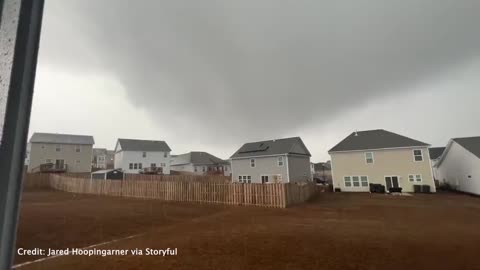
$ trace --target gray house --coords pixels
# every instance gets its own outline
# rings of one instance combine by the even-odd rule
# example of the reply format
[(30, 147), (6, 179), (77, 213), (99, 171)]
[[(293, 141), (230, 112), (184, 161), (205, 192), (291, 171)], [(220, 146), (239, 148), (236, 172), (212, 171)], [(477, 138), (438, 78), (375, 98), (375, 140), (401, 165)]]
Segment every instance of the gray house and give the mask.
[(30, 140), (30, 148), (28, 170), (30, 172), (68, 172), (77, 173), (90, 172), (94, 140), (95, 139), (91, 136), (63, 134), (39, 133), (34, 133)]
[(221, 175), (230, 176), (230, 166), (229, 162), (221, 159), (206, 152), (193, 151), (188, 153), (179, 155), (172, 156), (171, 170), (186, 172), (197, 175)]
[(287, 138), (274, 140), (247, 143), (245, 144), (231, 156), (231, 161), (232, 181), (244, 183), (279, 183), (307, 181), (311, 180), (310, 161), (311, 155), (300, 137)]

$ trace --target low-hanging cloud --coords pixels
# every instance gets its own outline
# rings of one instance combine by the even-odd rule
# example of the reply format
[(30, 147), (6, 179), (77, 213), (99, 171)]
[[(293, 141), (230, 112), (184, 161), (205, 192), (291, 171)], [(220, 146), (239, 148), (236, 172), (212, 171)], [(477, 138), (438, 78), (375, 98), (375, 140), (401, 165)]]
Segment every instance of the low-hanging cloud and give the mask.
[(317, 121), (335, 120), (335, 115), (355, 108), (373, 97), (396, 94), (421, 80), (434, 80), (437, 75), (480, 55), (480, 1), (436, 0), (301, 1), (254, 0), (232, 1), (130, 1), (126, 0), (80, 1), (47, 0), (40, 58), (42, 64), (61, 66), (78, 74), (91, 72), (112, 74), (125, 86), (130, 102), (146, 110), (159, 125), (167, 124), (181, 136), (195, 136), (209, 143), (278, 137)]

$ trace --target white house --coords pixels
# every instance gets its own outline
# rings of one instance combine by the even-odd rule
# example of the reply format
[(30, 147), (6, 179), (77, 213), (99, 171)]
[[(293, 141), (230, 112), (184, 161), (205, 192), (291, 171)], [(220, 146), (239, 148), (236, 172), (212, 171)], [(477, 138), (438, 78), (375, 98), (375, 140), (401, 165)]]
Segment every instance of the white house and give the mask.
[(438, 176), (442, 182), (447, 183), (453, 188), (459, 191), (473, 194), (480, 195), (480, 137), (469, 137), (465, 138), (457, 138), (451, 139), (436, 165), (435, 165), (438, 172)]
[(115, 169), (121, 169), (126, 173), (137, 173), (141, 170), (148, 167), (161, 167), (163, 174), (170, 174), (170, 154), (171, 150), (165, 141), (140, 140), (130, 139), (118, 139), (115, 148), (115, 153), (114, 164)]
[(171, 170), (186, 172), (197, 175), (220, 175), (229, 176), (231, 171), (229, 162), (221, 159), (206, 152), (193, 151), (188, 153), (174, 156), (171, 163)]

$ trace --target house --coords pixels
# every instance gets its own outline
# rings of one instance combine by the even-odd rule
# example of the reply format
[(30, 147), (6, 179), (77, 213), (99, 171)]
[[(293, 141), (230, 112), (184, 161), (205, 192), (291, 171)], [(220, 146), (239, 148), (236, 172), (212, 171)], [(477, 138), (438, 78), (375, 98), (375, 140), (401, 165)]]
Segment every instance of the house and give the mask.
[(328, 162), (323, 162), (315, 163), (314, 166), (314, 171), (313, 175), (314, 179), (316, 179), (320, 180), (320, 182), (330, 183), (332, 182), (331, 169), (330, 161), (326, 161)]
[(434, 180), (439, 183), (441, 182), (439, 177), (438, 176), (438, 171), (436, 165), (445, 149), (447, 148), (445, 147), (430, 147), (429, 150), (430, 158), (432, 166)]
[(28, 172), (61, 172), (82, 173), (91, 171), (91, 161), (94, 138), (91, 136), (50, 133), (34, 133), (30, 139), (29, 159)]
[(230, 163), (206, 152), (198, 152), (196, 151), (183, 154), (172, 157), (172, 161), (170, 169), (172, 170), (191, 173), (197, 175), (221, 175), (230, 176)]
[(170, 174), (170, 154), (171, 150), (165, 141), (144, 140), (128, 139), (118, 139), (116, 145), (115, 150), (114, 165), (115, 169), (121, 169), (126, 173), (137, 173), (146, 168), (161, 168), (163, 174)]
[(422, 142), (391, 132), (381, 129), (377, 130), (373, 130), (354, 132), (339, 143), (330, 150), (333, 182), (334, 189), (340, 189), (341, 191), (364, 192), (369, 192), (369, 184), (380, 184), (385, 186), (387, 190), (400, 187), (405, 192), (414, 192), (414, 185), (424, 185), (429, 187), (431, 192), (435, 192), (435, 188), (427, 143)]
[(464, 138), (455, 138), (450, 140), (435, 166), (438, 172), (438, 176), (442, 182), (449, 184), (453, 188), (459, 191), (473, 194), (480, 195), (480, 137), (466, 137)]
[(114, 151), (108, 150), (104, 148), (94, 148), (93, 150), (92, 163), (92, 168), (97, 169), (112, 169), (114, 166)]
[(244, 183), (256, 183), (295, 182), (311, 180), (310, 163), (311, 154), (306, 147), (300, 137), (288, 138), (273, 140), (246, 143), (231, 156), (232, 181)]

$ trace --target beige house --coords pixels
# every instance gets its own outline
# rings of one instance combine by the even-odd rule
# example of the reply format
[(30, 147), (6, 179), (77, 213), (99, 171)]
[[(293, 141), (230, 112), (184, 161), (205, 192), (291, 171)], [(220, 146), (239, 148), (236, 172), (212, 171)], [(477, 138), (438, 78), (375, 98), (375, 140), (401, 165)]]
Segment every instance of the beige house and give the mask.
[(366, 192), (370, 191), (369, 184), (380, 184), (385, 186), (387, 190), (392, 187), (401, 187), (404, 192), (414, 192), (414, 185), (429, 185), (431, 192), (435, 192), (435, 188), (428, 149), (429, 145), (425, 143), (394, 133), (384, 130), (370, 130), (364, 131), (354, 132), (330, 150), (333, 182), (334, 188), (349, 192)]
[(47, 172), (69, 172), (76, 173), (91, 172), (91, 167), (94, 138), (90, 136), (62, 134), (40, 133), (34, 133), (30, 140), (30, 152), (28, 170), (30, 172), (38, 172), (42, 171)]

